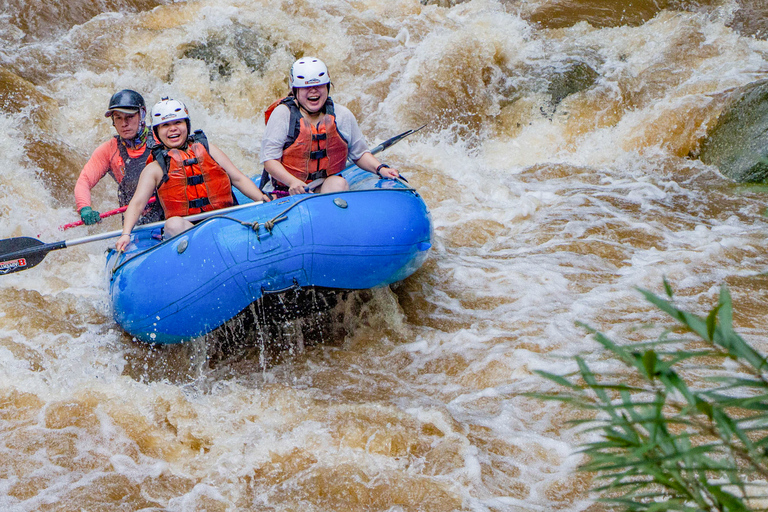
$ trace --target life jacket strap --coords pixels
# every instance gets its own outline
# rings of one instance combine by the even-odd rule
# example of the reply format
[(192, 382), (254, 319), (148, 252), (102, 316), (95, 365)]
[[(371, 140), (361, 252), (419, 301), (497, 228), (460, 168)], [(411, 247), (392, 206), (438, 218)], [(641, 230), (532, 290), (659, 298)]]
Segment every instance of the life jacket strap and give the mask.
[(193, 176), (187, 177), (187, 185), (199, 185), (204, 183), (204, 179), (203, 175), (195, 175)]
[(314, 151), (310, 152), (310, 159), (315, 160), (319, 160), (327, 157), (327, 153), (326, 149), (321, 149), (323, 150)]
[(317, 180), (317, 179), (326, 178), (328, 177), (326, 168), (313, 173), (309, 173), (308, 176), (307, 181), (309, 182)]
[(183, 162), (183, 166), (190, 166), (190, 167), (199, 163), (199, 160), (196, 156), (195, 158), (185, 159)]
[(204, 198), (200, 198), (192, 200), (189, 201), (189, 207), (190, 209), (194, 208), (198, 208), (200, 209), (204, 207), (209, 205), (210, 203), (209, 199), (206, 197)]

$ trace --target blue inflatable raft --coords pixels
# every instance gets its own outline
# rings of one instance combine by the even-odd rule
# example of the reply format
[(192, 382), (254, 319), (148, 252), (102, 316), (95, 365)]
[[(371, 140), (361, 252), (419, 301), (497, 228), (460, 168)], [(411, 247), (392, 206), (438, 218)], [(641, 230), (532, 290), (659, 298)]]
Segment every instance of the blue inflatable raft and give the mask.
[(356, 167), (343, 171), (351, 190), (339, 193), (298, 195), (263, 203), (251, 203), (211, 213), (191, 229), (169, 240), (159, 241), (158, 229), (138, 227), (132, 235), (132, 243), (124, 254), (119, 254), (113, 249), (108, 251), (106, 267), (109, 278), (109, 290), (114, 319), (127, 332), (140, 341), (158, 344), (181, 343), (209, 333), (264, 296), (298, 288), (358, 290), (384, 286), (405, 279), (421, 266), (431, 245), (432, 230), (430, 213), (420, 195), (404, 181), (381, 179)]

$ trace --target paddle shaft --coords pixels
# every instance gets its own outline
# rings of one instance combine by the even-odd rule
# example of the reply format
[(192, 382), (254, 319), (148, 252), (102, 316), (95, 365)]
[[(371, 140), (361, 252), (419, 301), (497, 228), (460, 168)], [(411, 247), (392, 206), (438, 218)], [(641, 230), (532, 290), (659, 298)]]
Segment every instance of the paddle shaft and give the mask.
[(426, 124), (416, 129), (412, 129), (395, 136), (381, 143), (372, 149), (370, 153), (374, 155), (384, 150), (398, 142), (408, 136), (419, 131), (424, 128)]
[[(122, 235), (122, 229), (80, 238), (50, 243), (24, 249), (4, 254), (0, 254), (0, 260), (5, 261), (24, 258), (34, 254), (45, 253), (78, 245), (106, 239), (118, 237)], [(218, 215), (231, 212), (261, 203), (262, 202), (252, 202), (235, 206), (187, 216), (183, 218), (191, 222), (201, 220)], [(139, 231), (161, 227), (165, 224), (165, 220), (135, 227), (132, 232)]]
[[(106, 218), (126, 211), (129, 205), (126, 205), (119, 208), (105, 212), (100, 214), (100, 218)], [(85, 224), (82, 220), (70, 223), (60, 226), (59, 229), (63, 231), (70, 228), (79, 226)], [(156, 201), (156, 197), (151, 197), (147, 204), (150, 204)]]

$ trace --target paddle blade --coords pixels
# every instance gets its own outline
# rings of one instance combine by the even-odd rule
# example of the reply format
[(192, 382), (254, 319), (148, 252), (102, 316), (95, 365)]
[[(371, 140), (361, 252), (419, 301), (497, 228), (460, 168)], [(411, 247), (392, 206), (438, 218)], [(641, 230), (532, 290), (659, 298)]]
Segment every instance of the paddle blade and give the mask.
[[(36, 238), (26, 237), (13, 238), (0, 240), (0, 275), (21, 271), (31, 268), (37, 265), (45, 258), (47, 251), (43, 250), (37, 251), (24, 251), (39, 246), (46, 245)], [(23, 251), (23, 255), (14, 256), (14, 254)]]

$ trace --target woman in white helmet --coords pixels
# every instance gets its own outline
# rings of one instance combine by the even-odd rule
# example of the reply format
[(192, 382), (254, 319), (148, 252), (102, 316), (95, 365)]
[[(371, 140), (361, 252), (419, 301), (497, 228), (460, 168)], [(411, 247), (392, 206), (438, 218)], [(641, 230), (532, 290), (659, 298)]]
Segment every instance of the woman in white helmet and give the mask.
[(347, 190), (350, 186), (340, 174), (349, 159), (361, 168), (384, 178), (394, 179), (399, 176), (398, 171), (378, 161), (369, 151), (354, 115), (345, 107), (335, 104), (329, 96), (331, 82), (326, 65), (319, 58), (306, 57), (296, 60), (291, 69), (290, 78), (292, 91), (290, 95), (274, 103), (265, 111), (266, 128), (262, 141), (261, 160), (265, 170), (271, 177), (277, 195), (307, 193), (310, 182), (323, 179), (319, 192), (333, 192)]
[(151, 196), (156, 192), (167, 219), (164, 229), (164, 238), (170, 238), (192, 227), (192, 223), (182, 218), (187, 215), (224, 208), (236, 204), (232, 191), (232, 185), (254, 201), (268, 201), (269, 197), (262, 193), (255, 183), (242, 173), (219, 148), (209, 143), (201, 130), (190, 133), (190, 119), (185, 105), (177, 100), (164, 98), (152, 108), (151, 121), (155, 137), (161, 143), (153, 148), (146, 167), (142, 171), (135, 193), (124, 215), (123, 233), (116, 243), (116, 248), (123, 251), (130, 242), (130, 233)]

